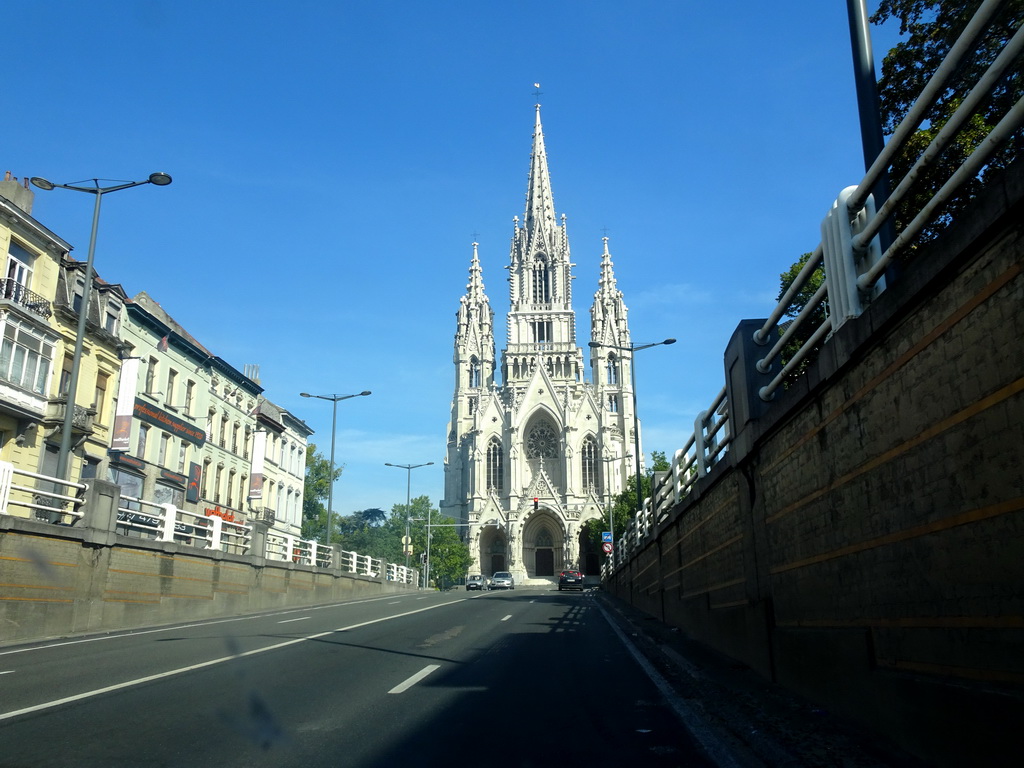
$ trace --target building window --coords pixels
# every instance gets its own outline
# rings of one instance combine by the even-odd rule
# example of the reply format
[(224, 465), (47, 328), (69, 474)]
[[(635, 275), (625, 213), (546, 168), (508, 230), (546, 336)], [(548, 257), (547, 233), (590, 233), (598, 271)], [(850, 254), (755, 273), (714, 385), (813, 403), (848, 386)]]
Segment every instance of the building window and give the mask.
[(606, 383), (611, 386), (617, 386), (619, 383), (619, 368), (618, 361), (614, 353), (608, 355), (606, 363)]
[(194, 403), (195, 389), (195, 382), (191, 380), (187, 380), (186, 384), (185, 403), (185, 414), (191, 414)]
[(613, 413), (617, 413), (619, 409), (619, 400), (618, 395), (608, 395), (608, 408), (609, 412)]
[(166, 404), (177, 405), (174, 400), (176, 387), (176, 383), (178, 372), (170, 368), (167, 375), (166, 388), (164, 395)]
[(208, 488), (208, 480), (210, 473), (211, 459), (205, 459), (203, 465), (201, 495), (204, 499), (209, 499)]
[(145, 393), (151, 395), (156, 393), (156, 379), (158, 362), (155, 357), (150, 357), (148, 360), (145, 385)]
[(96, 417), (99, 422), (103, 424), (103, 415), (106, 399), (106, 394), (109, 376), (101, 373), (97, 375), (93, 407), (96, 412)]
[(8, 316), (4, 327), (2, 347), (0, 345), (0, 378), (14, 385), (41, 395), (46, 393), (52, 367), (54, 352), (54, 344), (30, 326), (24, 325), (12, 317)]
[(85, 280), (83, 274), (77, 274), (75, 278), (73, 290), (72, 305), (73, 308), (76, 313), (80, 313), (84, 291)]
[(546, 260), (542, 254), (538, 256), (532, 268), (532, 299), (534, 303), (545, 303), (551, 301), (550, 286), (550, 272)]
[(592, 491), (597, 489), (597, 446), (594, 438), (588, 436), (584, 441), (581, 447), (581, 472), (583, 488), (586, 491)]
[(144, 424), (139, 427), (136, 457), (145, 460), (147, 441), (148, 443), (148, 435), (150, 427)]
[(474, 356), (470, 359), (469, 370), (469, 387), (474, 388), (481, 386), (481, 368), (479, 360)]
[(183, 439), (179, 444), (178, 461), (178, 472), (184, 474), (187, 460), (188, 445)]
[(170, 435), (163, 433), (161, 437), (157, 462), (162, 467), (166, 466), (167, 458), (169, 453), (170, 441), (171, 440)]
[(540, 423), (533, 427), (527, 435), (526, 447), (527, 459), (534, 459), (539, 458), (544, 459), (556, 458), (558, 454), (558, 437), (550, 425), (546, 423)]
[(31, 285), (32, 266), (35, 260), (34, 254), (17, 243), (12, 239), (9, 244), (6, 277), (3, 288), (2, 297), (19, 302), (25, 298), (25, 292)]
[(106, 331), (112, 335), (117, 335), (119, 327), (119, 322), (121, 306), (118, 302), (108, 301), (104, 321), (104, 327)]
[(531, 327), (533, 336), (533, 341), (537, 343), (546, 343), (552, 341), (552, 323), (544, 321), (536, 321), (531, 323)]
[(496, 436), (489, 441), (486, 456), (486, 469), (487, 473), (486, 482), (487, 491), (492, 491), (499, 492), (503, 491), (503, 450), (499, 439)]

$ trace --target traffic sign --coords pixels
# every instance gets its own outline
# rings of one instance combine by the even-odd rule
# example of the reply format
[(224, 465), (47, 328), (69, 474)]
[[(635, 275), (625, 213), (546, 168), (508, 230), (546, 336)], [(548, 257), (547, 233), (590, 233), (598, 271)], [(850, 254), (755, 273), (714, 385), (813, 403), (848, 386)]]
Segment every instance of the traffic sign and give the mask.
[(602, 542), (611, 542), (613, 541), (611, 532), (602, 532)]
[(602, 547), (603, 551), (608, 554), (612, 553), (613, 549), (613, 544), (610, 542), (603, 542)]

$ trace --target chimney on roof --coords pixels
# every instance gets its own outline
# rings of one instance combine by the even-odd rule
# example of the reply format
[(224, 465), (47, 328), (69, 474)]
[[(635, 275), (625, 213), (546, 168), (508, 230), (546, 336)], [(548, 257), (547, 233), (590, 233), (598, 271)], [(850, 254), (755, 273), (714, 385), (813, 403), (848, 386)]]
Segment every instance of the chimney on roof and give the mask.
[(6, 171), (3, 179), (0, 183), (0, 196), (5, 198), (27, 214), (31, 214), (34, 198), (34, 193), (29, 184), (29, 179), (25, 178), (23, 184), (19, 182), (17, 178), (12, 176), (11, 171)]

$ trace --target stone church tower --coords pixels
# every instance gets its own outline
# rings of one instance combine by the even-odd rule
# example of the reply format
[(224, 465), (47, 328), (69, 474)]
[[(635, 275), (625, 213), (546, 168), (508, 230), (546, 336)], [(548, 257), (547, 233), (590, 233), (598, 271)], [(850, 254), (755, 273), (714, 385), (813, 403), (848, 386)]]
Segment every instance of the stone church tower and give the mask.
[[(519, 584), (554, 575), (563, 567), (576, 566), (591, 574), (598, 573), (601, 555), (581, 540), (581, 527), (588, 519), (599, 518), (636, 468), (632, 447), (634, 425), (629, 352), (588, 346), (593, 382), (584, 381), (584, 350), (577, 345), (575, 313), (572, 306), (572, 264), (564, 214), (556, 218), (540, 115), (537, 105), (524, 218), (515, 217), (509, 265), (510, 312), (507, 318), (507, 343), (501, 357), (501, 384), (495, 381), (494, 313), (485, 294), (477, 242), (473, 246), (467, 289), (460, 301), (454, 347), (455, 387), (448, 433), (443, 513), (465, 523), (475, 572), (511, 571)], [(624, 348), (630, 344), (626, 307), (615, 280), (607, 237), (604, 241), (598, 289), (591, 307), (591, 341)]]

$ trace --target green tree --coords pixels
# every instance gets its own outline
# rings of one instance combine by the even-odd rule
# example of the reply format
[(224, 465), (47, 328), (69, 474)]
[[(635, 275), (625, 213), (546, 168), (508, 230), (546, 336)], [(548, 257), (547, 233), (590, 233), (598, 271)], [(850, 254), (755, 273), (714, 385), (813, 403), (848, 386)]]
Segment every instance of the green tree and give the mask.
[[(826, 300), (819, 304), (786, 344), (780, 354), (781, 365), (786, 365), (795, 354), (824, 322), (826, 318)], [(800, 314), (823, 283), (825, 278), (823, 267), (819, 265), (811, 274), (802, 288), (797, 292), (784, 316), (791, 320), (781, 324), (778, 329), (780, 336), (787, 330), (791, 321)], [(780, 289), (776, 300), (780, 301), (811, 257), (812, 253), (805, 253), (788, 270), (780, 275)], [(820, 347), (820, 342), (809, 353), (795, 370), (791, 372), (784, 383), (786, 387), (804, 372), (809, 364), (817, 357)]]
[[(883, 131), (889, 135), (893, 133), (981, 4), (981, 0), (882, 0), (871, 20), (875, 25), (898, 19), (903, 39), (887, 53), (883, 61), (879, 89)], [(994, 21), (982, 34), (975, 52), (968, 54), (950, 83), (927, 114), (924, 122), (893, 163), (889, 176), (895, 180), (901, 179), (960, 105), (973, 85), (1024, 21), (1024, 0), (1009, 0), (998, 12)], [(991, 129), (1024, 94), (1024, 74), (1019, 64), (1011, 67), (1009, 73), (972, 115), (956, 139), (948, 145), (935, 163), (926, 169), (916, 184), (912, 195), (897, 208), (895, 225), (898, 232), (919, 212), (926, 202), (978, 146)], [(993, 175), (998, 173), (1019, 155), (1021, 136), (1019, 132), (998, 151), (981, 174), (964, 187), (922, 235), (920, 241), (932, 239), (955, 218)]]
[[(611, 509), (600, 519), (589, 519), (583, 526), (584, 535), (594, 548), (600, 548), (602, 532), (609, 530), (608, 512), (614, 521), (614, 529), (615, 539), (619, 538), (635, 515), (638, 509), (636, 498), (636, 474), (629, 476), (626, 488), (614, 497)], [(671, 465), (663, 451), (652, 451), (651, 473), (643, 475), (640, 479), (641, 491), (645, 499), (650, 496), (654, 472), (668, 471)]]
[(401, 541), (405, 533), (407, 508), (409, 512), (410, 535), (413, 549), (412, 563), (419, 566), (426, 551), (428, 514), (431, 525), (430, 559), (431, 563), (431, 583), (441, 588), (446, 588), (465, 575), (471, 561), (468, 546), (462, 541), (461, 528), (454, 525), (456, 521), (449, 517), (440, 515), (426, 495), (412, 498), (409, 508), (404, 504), (393, 504), (391, 516), (381, 529), (388, 532), (386, 537), (391, 554), (388, 558), (390, 562), (404, 563)]
[(446, 589), (465, 576), (472, 561), (468, 547), (461, 537), (458, 527), (454, 527), (455, 519), (440, 514), (436, 519), (432, 519), (430, 533), (430, 582), (441, 589)]
[[(336, 481), (342, 474), (342, 467), (335, 467), (332, 478), (330, 462), (321, 454), (317, 452), (317, 446), (311, 443), (307, 445), (305, 471), (303, 509), (302, 538), (321, 541), (325, 532), (327, 520), (327, 504), (331, 482)], [(337, 531), (338, 516), (336, 512), (332, 516), (332, 530)], [(332, 542), (337, 537), (332, 534)]]

